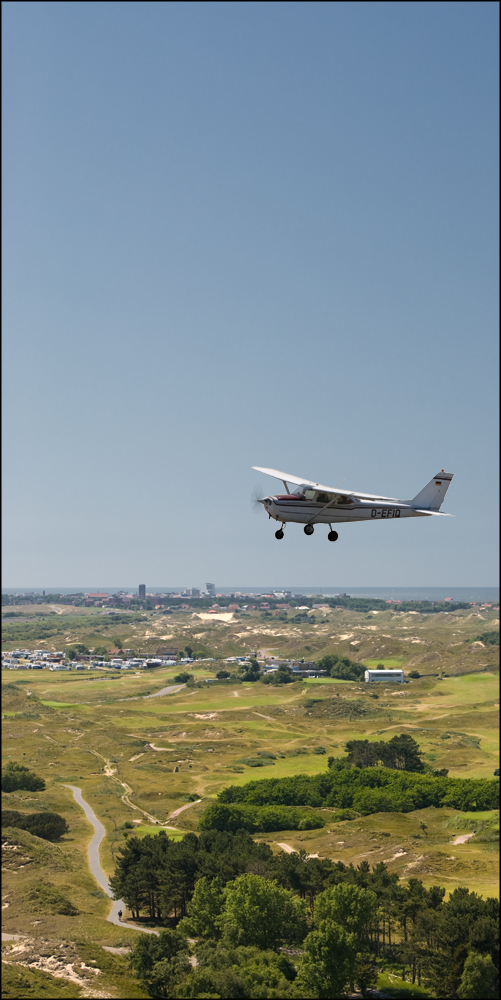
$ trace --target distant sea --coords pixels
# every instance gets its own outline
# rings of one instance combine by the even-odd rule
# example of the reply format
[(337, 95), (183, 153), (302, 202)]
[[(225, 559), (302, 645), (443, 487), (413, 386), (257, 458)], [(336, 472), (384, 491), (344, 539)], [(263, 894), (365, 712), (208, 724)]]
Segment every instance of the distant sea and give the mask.
[[(499, 603), (499, 587), (351, 587), (347, 586), (327, 587), (319, 585), (314, 587), (293, 586), (289, 585), (278, 585), (219, 587), (215, 588), (218, 594), (226, 595), (231, 593), (252, 594), (261, 594), (286, 591), (294, 594), (331, 596), (335, 594), (345, 593), (354, 597), (366, 597), (387, 600), (443, 601), (447, 598), (460, 602), (464, 601), (481, 603), (486, 602)], [(85, 587), (81, 586), (71, 588), (45, 587), (46, 594), (56, 593), (61, 594), (88, 593), (137, 593), (137, 587)], [(9, 588), (3, 587), (2, 592), (8, 594), (25, 594), (42, 595), (42, 588)], [(146, 584), (148, 593), (180, 593), (186, 587), (151, 587)]]

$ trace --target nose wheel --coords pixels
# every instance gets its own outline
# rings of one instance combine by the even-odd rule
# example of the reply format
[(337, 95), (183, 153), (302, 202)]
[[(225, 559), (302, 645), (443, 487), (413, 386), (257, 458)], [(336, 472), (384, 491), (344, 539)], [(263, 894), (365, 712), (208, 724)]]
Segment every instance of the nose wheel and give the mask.
[(279, 540), (283, 539), (284, 535), (284, 531), (281, 529), (280, 529), (275, 532), (275, 538)]
[(304, 532), (307, 536), (311, 536), (314, 532), (314, 527), (311, 525), (307, 524), (304, 528)]

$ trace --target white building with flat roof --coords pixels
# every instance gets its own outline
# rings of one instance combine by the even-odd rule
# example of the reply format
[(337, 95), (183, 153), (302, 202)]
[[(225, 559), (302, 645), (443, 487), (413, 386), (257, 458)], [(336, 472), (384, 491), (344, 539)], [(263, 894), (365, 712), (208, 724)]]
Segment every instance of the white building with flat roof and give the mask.
[(395, 669), (369, 669), (365, 671), (365, 683), (386, 681), (387, 682), (392, 682), (403, 683), (405, 682), (403, 670)]

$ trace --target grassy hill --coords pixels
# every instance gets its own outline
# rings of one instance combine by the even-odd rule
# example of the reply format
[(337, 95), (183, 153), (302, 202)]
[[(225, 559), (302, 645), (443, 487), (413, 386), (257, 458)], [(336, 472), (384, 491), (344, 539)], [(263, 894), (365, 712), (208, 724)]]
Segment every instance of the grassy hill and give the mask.
[[(187, 687), (165, 697), (145, 698), (173, 681), (175, 667), (134, 675), (94, 672), (3, 671), (4, 760), (20, 761), (45, 779), (46, 791), (2, 794), (3, 808), (25, 812), (48, 810), (64, 815), (71, 830), (55, 845), (16, 830), (4, 830), (4, 931), (27, 935), (27, 955), (53, 955), (100, 968), (99, 988), (115, 996), (143, 996), (129, 976), (124, 957), (103, 951), (101, 946), (128, 947), (137, 933), (106, 922), (109, 904), (88, 872), (86, 850), (92, 831), (64, 782), (78, 785), (107, 830), (100, 857), (109, 876), (132, 823), (140, 837), (166, 823), (174, 831), (196, 830), (200, 816), (222, 788), (260, 778), (324, 772), (328, 755), (341, 756), (347, 739), (381, 740), (405, 732), (417, 739), (427, 764), (458, 777), (491, 777), (498, 764), (498, 646), (472, 646), (476, 636), (498, 629), (497, 612), (460, 612), (444, 615), (328, 611), (312, 623), (293, 623), (253, 614), (234, 616), (230, 622), (208, 622), (190, 614), (133, 616), (120, 627), (88, 608), (85, 614), (50, 619), (50, 627), (65, 626), (49, 638), (40, 636), (49, 619), (23, 623), (8, 618), (8, 629), (18, 629), (16, 641), (5, 646), (63, 647), (65, 642), (110, 643), (118, 632), (127, 647), (152, 652), (164, 642), (201, 649), (220, 657), (254, 649), (313, 658), (331, 651), (368, 663), (384, 662), (423, 674), (402, 687), (385, 683), (379, 688), (348, 681), (297, 682), (279, 687), (240, 682)], [(335, 860), (376, 863), (382, 860), (404, 880), (416, 875), (427, 884), (465, 885), (484, 895), (497, 895), (496, 813), (466, 815), (455, 809), (427, 809), (406, 813), (383, 813), (336, 822), (333, 811), (325, 810), (326, 825), (321, 829), (260, 834), (278, 852), (282, 844)], [(197, 680), (215, 676), (222, 663), (198, 662), (189, 667)], [(19, 638), (27, 625), (37, 634), (30, 642)], [(475, 835), (463, 844), (452, 841), (474, 831)], [(26, 995), (43, 988), (27, 982)], [(69, 901), (73, 915), (60, 912)]]

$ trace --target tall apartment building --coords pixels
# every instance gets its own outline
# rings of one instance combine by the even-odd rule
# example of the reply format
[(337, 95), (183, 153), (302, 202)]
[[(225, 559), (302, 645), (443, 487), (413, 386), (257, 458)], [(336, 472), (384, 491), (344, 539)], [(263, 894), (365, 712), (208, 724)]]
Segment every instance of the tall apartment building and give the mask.
[(208, 595), (212, 597), (212, 596), (216, 596), (216, 591), (215, 584), (211, 583), (206, 583), (206, 590)]
[(146, 591), (145, 584), (140, 584), (138, 589), (139, 591), (139, 599), (141, 600), (145, 600), (146, 598)]
[(191, 597), (194, 598), (199, 598), (200, 596), (200, 590), (196, 588), (191, 588)]

